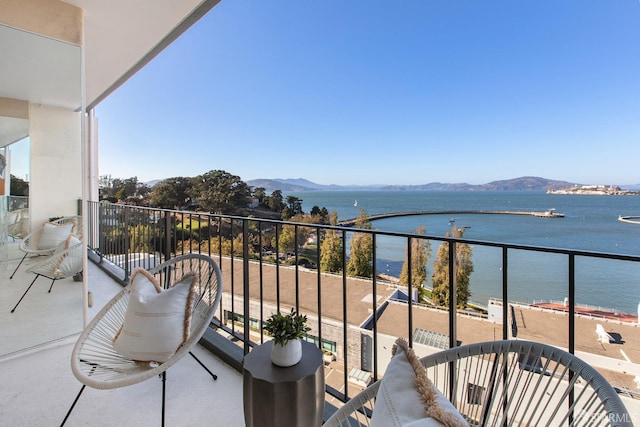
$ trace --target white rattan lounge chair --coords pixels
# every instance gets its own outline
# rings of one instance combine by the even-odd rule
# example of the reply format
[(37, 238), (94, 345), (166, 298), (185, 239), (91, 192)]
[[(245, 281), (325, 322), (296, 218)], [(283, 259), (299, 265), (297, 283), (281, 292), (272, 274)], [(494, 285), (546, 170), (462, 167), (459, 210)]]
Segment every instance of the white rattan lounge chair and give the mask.
[[(428, 376), (437, 388), (441, 390), (471, 425), (486, 426), (518, 425), (523, 426), (562, 426), (600, 425), (625, 426), (633, 425), (630, 416), (613, 387), (592, 367), (570, 353), (548, 345), (525, 341), (507, 340), (472, 344), (443, 351), (420, 359), (421, 364), (426, 367)], [(352, 398), (328, 419), (323, 427), (352, 426), (369, 426), (371, 415), (375, 408), (375, 400), (381, 381), (377, 381)]]
[(221, 273), (217, 264), (211, 257), (198, 254), (186, 254), (169, 260), (157, 266), (149, 271), (165, 289), (169, 289), (187, 273), (192, 272), (198, 281), (191, 313), (190, 330), (188, 340), (167, 360), (162, 363), (145, 363), (137, 362), (123, 355), (114, 348), (114, 339), (123, 324), (129, 300), (129, 285), (117, 294), (95, 317), (88, 325), (79, 337), (72, 352), (71, 367), (75, 376), (83, 385), (62, 423), (64, 425), (86, 386), (98, 389), (112, 389), (132, 385), (160, 375), (162, 380), (162, 425), (164, 425), (165, 401), (165, 388), (166, 370), (188, 353), (216, 380), (217, 376), (210, 371), (191, 351), (210, 325), (216, 309), (221, 299), (222, 286)]
[(42, 276), (52, 280), (48, 292), (50, 293), (55, 282), (59, 280), (72, 277), (83, 270), (83, 257), (82, 243), (75, 240), (76, 243), (66, 249), (62, 248), (49, 257), (38, 263), (30, 267), (28, 271), (36, 275), (21, 297), (11, 311), (12, 314), (29, 291), (38, 278)]
[[(24, 253), (24, 255), (12, 274), (11, 273), (10, 279), (12, 279), (19, 268), (28, 256), (34, 256), (51, 255), (56, 251), (57, 244), (53, 244), (45, 248), (40, 247), (41, 234), (44, 228), (44, 225), (36, 231), (33, 231), (24, 237), (20, 243), (19, 247)], [(82, 216), (70, 216), (51, 221), (51, 224), (61, 225), (74, 224), (71, 228), (71, 233), (75, 235), (78, 239), (82, 240)], [(61, 242), (66, 239), (68, 235), (64, 235), (60, 239)]]
[(27, 208), (17, 209), (19, 210), (12, 211), (7, 214), (7, 232), (8, 236), (12, 238), (13, 242), (17, 239), (21, 239), (27, 235), (29, 216), (29, 212)]

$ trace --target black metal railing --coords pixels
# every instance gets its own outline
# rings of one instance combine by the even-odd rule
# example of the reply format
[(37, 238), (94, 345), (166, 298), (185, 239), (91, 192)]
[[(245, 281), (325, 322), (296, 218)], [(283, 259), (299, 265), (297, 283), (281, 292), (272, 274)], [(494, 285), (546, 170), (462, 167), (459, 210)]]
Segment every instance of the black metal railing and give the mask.
[(9, 212), (14, 211), (22, 209), (27, 209), (29, 206), (29, 196), (7, 196), (7, 207)]
[[(545, 268), (551, 256), (559, 266), (558, 292), (566, 297), (562, 304), (567, 315), (567, 326), (557, 325), (566, 331), (566, 339), (561, 344), (574, 354), (576, 348), (576, 322), (578, 297), (584, 289), (598, 285), (599, 277), (592, 277), (591, 271), (606, 262), (616, 263), (607, 266), (608, 270), (638, 277), (640, 270), (640, 256), (624, 255), (523, 245), (335, 226), (290, 222), (276, 220), (146, 208), (90, 201), (87, 207), (87, 245), (100, 259), (119, 266), (123, 274), (117, 278), (125, 284), (134, 267), (149, 268), (175, 255), (192, 252), (208, 254), (218, 261), (222, 269), (225, 293), (217, 318), (216, 326), (242, 345), (244, 354), (265, 339), (261, 326), (271, 312), (292, 308), (309, 316), (312, 328), (310, 339), (335, 356), (342, 369), (341, 379), (338, 384), (327, 384), (327, 393), (343, 401), (348, 400), (356, 386), (350, 385), (350, 369), (369, 372), (372, 382), (379, 378), (378, 366), (383, 356), (379, 351), (389, 342), (388, 337), (406, 336), (412, 346), (415, 329), (429, 327), (423, 316), (447, 315), (446, 330), (438, 332), (448, 337), (448, 347), (459, 346), (463, 316), (487, 318), (487, 308), (476, 302), (472, 314), (456, 306), (456, 254), (462, 245), (470, 245), (474, 251), (484, 251), (484, 258), (499, 266), (499, 273), (486, 280), (493, 285), (493, 299), (498, 301), (503, 321), (494, 330), (494, 339), (507, 339), (514, 336), (512, 309), (518, 298), (516, 290), (526, 287), (536, 287), (538, 283), (522, 282), (522, 270)], [(412, 287), (390, 279), (385, 268), (390, 247), (399, 248), (410, 265), (413, 256), (411, 243), (414, 239), (448, 245), (449, 294), (447, 307), (435, 307), (415, 301)], [(372, 239), (372, 276), (355, 278), (347, 274), (349, 243), (355, 232), (370, 235)], [(320, 266), (322, 255), (321, 243), (330, 233), (340, 238), (339, 267), (336, 273), (322, 273)], [(385, 311), (399, 310), (402, 315), (387, 319)], [(637, 300), (640, 294), (636, 291), (619, 298)], [(408, 284), (413, 280), (408, 268)]]

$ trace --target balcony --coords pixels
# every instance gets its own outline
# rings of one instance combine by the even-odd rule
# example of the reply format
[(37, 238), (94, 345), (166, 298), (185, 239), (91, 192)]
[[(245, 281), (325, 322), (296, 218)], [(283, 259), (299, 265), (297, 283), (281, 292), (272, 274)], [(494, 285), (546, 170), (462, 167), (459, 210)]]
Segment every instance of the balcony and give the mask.
[[(70, 356), (81, 321), (81, 312), (61, 314), (44, 312), (39, 300), (44, 300), (49, 304), (71, 293), (74, 298), (81, 299), (81, 283), (66, 280), (56, 283), (51, 294), (47, 294), (48, 282), (41, 277), (14, 313), (9, 315), (9, 305), (16, 303), (13, 298), (2, 304), (2, 345), (15, 336), (39, 337), (47, 342), (0, 357), (0, 369), (3, 373), (3, 386), (0, 395), (0, 416), (3, 425), (26, 426), (60, 425), (81, 386), (72, 373), (70, 367)], [(204, 420), (216, 419), (215, 425), (231, 427), (243, 425), (242, 394), (242, 375), (201, 346), (197, 346), (193, 351), (219, 378), (214, 383), (206, 372), (191, 358), (184, 359), (170, 369), (167, 375), (167, 395), (166, 426), (186, 426), (199, 424)], [(86, 389), (65, 425), (70, 426), (90, 425), (95, 426), (159, 426), (161, 417), (161, 381), (153, 379), (136, 385), (113, 390)], [(94, 299), (90, 317), (122, 287), (94, 263), (89, 263), (88, 279)], [(30, 274), (19, 271), (12, 280), (7, 280), (18, 261), (12, 261), (1, 274), (3, 284), (19, 287), (21, 293), (31, 280)], [(69, 335), (60, 332), (53, 338), (54, 331), (46, 331), (51, 319), (65, 319), (70, 323), (63, 327), (60, 322), (55, 322), (58, 328), (67, 328)], [(15, 323), (15, 319), (37, 319), (32, 322)], [(42, 338), (42, 334), (49, 334), (49, 338)], [(9, 327), (13, 336), (8, 336)]]
[[(397, 336), (407, 337), (420, 357), (462, 343), (515, 338), (548, 343), (570, 351), (594, 366), (617, 388), (634, 419), (640, 419), (640, 407), (635, 380), (640, 374), (640, 334), (637, 315), (580, 306), (577, 302), (592, 265), (613, 262), (620, 271), (636, 271), (640, 257), (574, 251), (369, 230), (356, 230), (373, 235), (373, 271), (380, 271), (378, 252), (391, 238), (406, 243), (418, 238), (447, 244), (452, 255), (464, 243), (487, 250), (492, 261), (501, 265), (496, 292), (485, 306), (462, 310), (455, 307), (455, 292), (451, 292), (446, 308), (416, 302), (410, 289), (381, 273), (369, 278), (353, 278), (344, 273), (353, 228), (293, 223), (271, 220), (152, 209), (90, 202), (86, 208), (87, 216), (86, 242), (90, 251), (89, 275), (85, 278), (93, 297), (93, 307), (88, 310), (88, 318), (126, 281), (135, 266), (151, 267), (165, 258), (192, 251), (210, 255), (221, 265), (225, 292), (213, 324), (196, 351), (220, 378), (213, 385), (197, 364), (186, 358), (168, 372), (168, 425), (191, 425), (186, 416), (198, 421), (216, 416), (217, 425), (243, 425), (241, 360), (252, 348), (268, 339), (259, 325), (274, 311), (295, 308), (309, 317), (311, 329), (308, 339), (328, 352), (325, 367), (327, 413), (357, 393), (366, 385), (381, 378), (390, 358), (390, 348)], [(58, 339), (4, 356), (0, 363), (10, 373), (3, 397), (3, 417), (27, 425), (40, 425), (43, 419), (61, 420), (80, 387), (67, 365), (78, 327)], [(136, 416), (136, 425), (156, 425), (159, 421), (161, 382), (148, 381), (139, 385), (112, 391), (87, 390), (67, 424), (112, 425), (118, 416), (125, 426)], [(567, 299), (555, 304), (545, 301), (517, 302), (513, 296), (522, 259), (529, 257), (533, 264), (537, 257), (558, 259), (567, 269), (563, 278)], [(323, 236), (330, 231), (342, 240), (342, 271), (331, 275), (300, 261), (320, 251), (310, 236)], [(39, 320), (14, 333), (13, 339), (46, 328), (50, 315), (32, 301), (54, 296), (72, 283), (68, 282), (43, 297), (43, 282), (12, 316)], [(294, 229), (294, 247), (277, 256), (262, 248), (283, 238), (284, 226)], [(599, 342), (596, 327), (601, 324), (618, 342)], [(31, 278), (23, 271), (8, 283), (26, 286)], [(129, 402), (143, 402), (134, 408)]]

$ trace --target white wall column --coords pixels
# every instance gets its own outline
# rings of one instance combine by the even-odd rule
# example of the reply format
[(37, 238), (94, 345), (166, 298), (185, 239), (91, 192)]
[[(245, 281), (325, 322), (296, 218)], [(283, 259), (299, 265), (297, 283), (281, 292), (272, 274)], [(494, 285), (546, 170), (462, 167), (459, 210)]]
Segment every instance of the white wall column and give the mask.
[(81, 117), (80, 113), (65, 109), (42, 106), (31, 104), (30, 109), (30, 183), (29, 201), (32, 229), (47, 221), (51, 217), (71, 216), (77, 214), (78, 200), (82, 198), (82, 185), (83, 181), (81, 139)]

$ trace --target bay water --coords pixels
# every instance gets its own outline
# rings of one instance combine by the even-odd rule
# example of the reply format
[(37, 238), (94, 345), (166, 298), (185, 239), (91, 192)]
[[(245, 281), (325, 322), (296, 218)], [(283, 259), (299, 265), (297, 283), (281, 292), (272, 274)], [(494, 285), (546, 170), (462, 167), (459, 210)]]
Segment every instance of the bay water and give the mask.
[[(403, 216), (372, 221), (372, 227), (377, 230), (410, 233), (424, 225), (429, 236), (443, 236), (455, 225), (466, 228), (464, 238), (474, 240), (640, 256), (640, 226), (619, 221), (618, 216), (640, 216), (640, 196), (611, 196), (550, 194), (538, 191), (390, 191), (365, 190), (361, 191), (315, 191), (288, 193), (301, 199), (303, 211), (308, 212), (315, 206), (337, 212), (339, 221), (357, 217), (362, 209), (369, 215), (398, 212), (491, 211), (542, 212), (552, 208), (565, 215), (562, 219), (517, 215), (489, 214), (436, 214)], [(640, 263), (635, 262), (576, 257), (576, 299), (579, 304), (595, 306), (627, 313), (637, 313), (640, 300)], [(508, 268), (509, 300), (527, 303), (544, 300), (563, 301), (568, 293), (568, 256), (517, 250), (510, 250)], [(500, 298), (502, 294), (502, 249), (473, 244), (474, 270), (470, 279), (471, 301), (485, 307), (490, 297)], [(380, 236), (377, 241), (376, 272), (398, 276), (404, 259), (406, 239)], [(439, 242), (432, 239), (432, 252), (427, 269), (430, 278)]]

